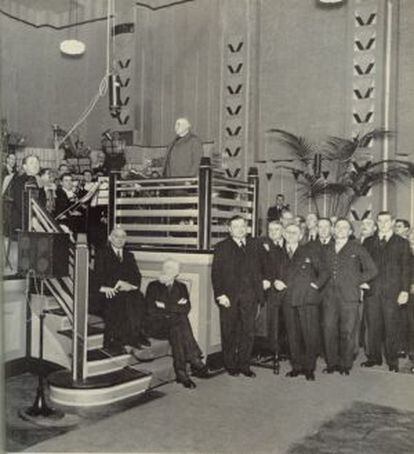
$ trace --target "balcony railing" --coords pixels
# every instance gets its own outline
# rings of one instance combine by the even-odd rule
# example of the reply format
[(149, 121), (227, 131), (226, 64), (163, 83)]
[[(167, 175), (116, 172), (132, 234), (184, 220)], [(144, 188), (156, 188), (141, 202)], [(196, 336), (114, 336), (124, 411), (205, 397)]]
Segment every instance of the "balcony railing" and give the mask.
[(257, 233), (258, 181), (257, 169), (251, 169), (247, 181), (229, 179), (214, 173), (209, 158), (202, 158), (197, 177), (168, 178), (125, 180), (121, 179), (119, 173), (112, 173), (109, 179), (109, 188), (102, 185), (98, 197), (99, 203), (108, 204), (108, 226), (110, 231), (115, 224), (121, 226), (127, 233), (127, 243), (132, 247), (138, 249), (162, 249), (208, 251), (219, 241), (227, 235), (227, 225), (230, 218), (238, 214), (244, 216), (248, 222), (250, 232), (254, 237)]

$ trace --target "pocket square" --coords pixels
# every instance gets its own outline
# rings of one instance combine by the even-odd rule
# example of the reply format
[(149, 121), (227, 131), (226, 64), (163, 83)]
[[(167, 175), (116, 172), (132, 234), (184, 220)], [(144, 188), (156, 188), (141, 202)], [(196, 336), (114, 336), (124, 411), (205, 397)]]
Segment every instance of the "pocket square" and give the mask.
[(165, 303), (160, 301), (155, 301), (155, 303), (158, 308), (165, 309)]

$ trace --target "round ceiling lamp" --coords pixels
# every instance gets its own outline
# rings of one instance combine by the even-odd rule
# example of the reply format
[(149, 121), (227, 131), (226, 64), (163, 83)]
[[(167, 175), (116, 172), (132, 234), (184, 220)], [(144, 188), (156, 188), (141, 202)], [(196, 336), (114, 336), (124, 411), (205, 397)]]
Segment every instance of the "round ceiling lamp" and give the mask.
[(68, 55), (73, 56), (77, 56), (82, 55), (85, 51), (86, 47), (84, 43), (83, 42), (76, 39), (67, 39), (69, 40), (65, 40), (60, 43), (60, 49), (62, 53)]
[(83, 55), (86, 49), (86, 45), (82, 41), (78, 40), (78, 25), (79, 21), (78, 14), (78, 4), (76, 0), (69, 0), (69, 23), (68, 30), (74, 25), (74, 37), (67, 36), (69, 37), (66, 39), (60, 43), (60, 51), (64, 54), (70, 56), (78, 56)]

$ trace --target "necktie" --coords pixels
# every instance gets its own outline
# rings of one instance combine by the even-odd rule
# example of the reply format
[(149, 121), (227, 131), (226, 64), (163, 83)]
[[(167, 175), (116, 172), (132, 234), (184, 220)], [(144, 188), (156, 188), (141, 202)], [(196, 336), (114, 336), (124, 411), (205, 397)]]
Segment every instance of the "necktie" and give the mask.
[(245, 253), (246, 252), (245, 243), (242, 241), (240, 241), (239, 246), (241, 250)]
[(122, 254), (120, 249), (117, 250), (117, 255), (120, 261), (122, 262)]
[(380, 240), (380, 246), (383, 247), (385, 246), (387, 242), (386, 240), (386, 236), (382, 236)]
[(288, 246), (287, 250), (289, 258), (291, 259), (293, 256), (293, 250), (292, 248)]

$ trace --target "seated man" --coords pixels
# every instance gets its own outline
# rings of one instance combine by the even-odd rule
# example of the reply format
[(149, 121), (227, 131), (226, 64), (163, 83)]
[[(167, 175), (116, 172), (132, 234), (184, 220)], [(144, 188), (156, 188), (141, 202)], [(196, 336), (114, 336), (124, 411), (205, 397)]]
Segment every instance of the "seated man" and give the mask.
[(105, 303), (105, 317), (104, 348), (110, 353), (117, 353), (126, 347), (142, 348), (141, 346), (150, 346), (150, 342), (144, 335), (142, 331), (142, 323), (145, 312), (145, 301), (140, 289), (141, 275), (134, 257), (131, 252), (127, 251), (124, 247), (126, 240), (126, 231), (116, 226), (109, 235), (109, 243), (102, 249), (97, 251), (95, 262), (95, 277), (97, 290), (103, 295)]
[(190, 362), (193, 376), (206, 379), (209, 375), (208, 369), (202, 361), (202, 353), (194, 337), (188, 316), (191, 306), (189, 295), (186, 285), (178, 280), (179, 270), (179, 263), (172, 259), (167, 259), (163, 265), (163, 271), (158, 280), (150, 282), (147, 288), (146, 299), (148, 311), (147, 326), (147, 331), (151, 337), (162, 339), (168, 339), (171, 345), (177, 382), (188, 388), (196, 388), (195, 384), (187, 374), (186, 363)]

